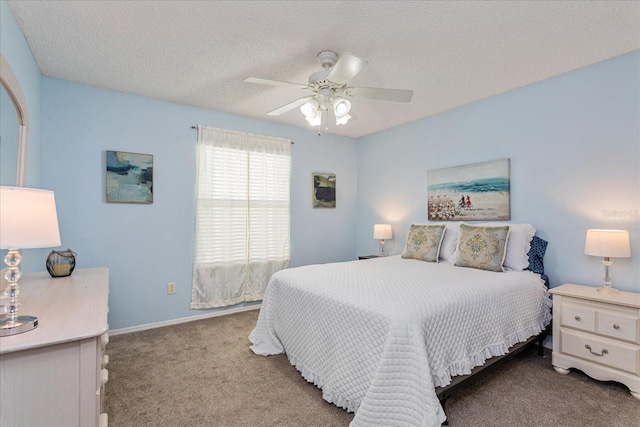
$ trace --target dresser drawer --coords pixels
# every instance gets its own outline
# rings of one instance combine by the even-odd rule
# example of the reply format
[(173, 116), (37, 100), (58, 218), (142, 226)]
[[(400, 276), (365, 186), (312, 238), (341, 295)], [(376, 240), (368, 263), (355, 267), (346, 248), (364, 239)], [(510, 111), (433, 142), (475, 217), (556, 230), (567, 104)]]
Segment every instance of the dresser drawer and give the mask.
[(640, 343), (639, 337), (638, 335), (640, 320), (637, 316), (633, 317), (624, 315), (619, 313), (604, 311), (598, 311), (597, 322), (597, 330), (599, 334), (614, 338), (615, 339), (623, 340), (635, 343)]
[(595, 307), (584, 305), (579, 305), (568, 303), (563, 303), (561, 309), (561, 325), (585, 331), (592, 332), (596, 332), (596, 311)]
[(560, 329), (560, 352), (613, 368), (625, 371), (635, 375), (640, 375), (640, 347), (636, 345), (628, 344), (593, 335), (567, 329)]

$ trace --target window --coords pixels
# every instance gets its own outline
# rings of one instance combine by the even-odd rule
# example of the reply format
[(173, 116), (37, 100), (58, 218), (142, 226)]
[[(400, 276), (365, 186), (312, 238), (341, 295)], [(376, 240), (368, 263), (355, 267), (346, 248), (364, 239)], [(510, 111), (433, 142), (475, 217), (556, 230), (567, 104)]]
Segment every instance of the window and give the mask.
[(227, 306), (245, 301), (261, 300), (270, 276), (277, 271), (288, 267), (290, 260), (290, 140), (249, 134), (198, 125), (198, 159), (195, 244), (191, 309)]

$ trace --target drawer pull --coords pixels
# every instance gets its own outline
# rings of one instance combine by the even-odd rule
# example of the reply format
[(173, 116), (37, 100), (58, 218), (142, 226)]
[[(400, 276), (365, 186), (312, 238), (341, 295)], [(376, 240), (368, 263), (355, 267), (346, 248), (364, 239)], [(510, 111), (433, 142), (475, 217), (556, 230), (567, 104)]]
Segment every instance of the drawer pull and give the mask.
[(621, 327), (617, 324), (614, 324), (613, 327), (614, 329), (619, 330), (620, 328)]
[(103, 351), (104, 349), (109, 342), (109, 337), (108, 332), (105, 332), (101, 337), (101, 347)]
[(100, 378), (101, 386), (103, 386), (107, 383), (108, 379), (108, 370), (106, 369), (101, 369), (100, 374)]
[(576, 321), (580, 321), (581, 319), (581, 317), (577, 315), (574, 317)]
[(589, 350), (591, 354), (598, 356), (602, 356), (609, 353), (607, 349), (603, 349), (601, 353), (597, 353), (593, 351), (590, 345), (586, 344), (585, 343), (585, 348)]

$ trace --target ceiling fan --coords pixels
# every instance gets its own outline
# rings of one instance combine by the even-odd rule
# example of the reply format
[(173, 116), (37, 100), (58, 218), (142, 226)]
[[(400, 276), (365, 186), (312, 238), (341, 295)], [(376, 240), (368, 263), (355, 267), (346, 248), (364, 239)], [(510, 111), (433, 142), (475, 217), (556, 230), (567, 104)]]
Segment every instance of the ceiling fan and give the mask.
[(285, 86), (312, 91), (311, 95), (304, 96), (294, 101), (268, 112), (267, 115), (278, 116), (299, 107), (308, 122), (313, 126), (320, 126), (324, 123), (325, 128), (328, 128), (328, 116), (333, 113), (336, 125), (346, 124), (350, 119), (356, 119), (355, 113), (351, 109), (351, 103), (347, 98), (351, 97), (400, 102), (410, 102), (413, 95), (413, 90), (358, 87), (347, 86), (348, 81), (360, 72), (368, 62), (349, 53), (344, 53), (340, 56), (332, 51), (327, 50), (318, 52), (317, 59), (324, 69), (309, 75), (308, 84), (293, 83), (252, 77), (245, 78), (243, 82), (275, 86)]

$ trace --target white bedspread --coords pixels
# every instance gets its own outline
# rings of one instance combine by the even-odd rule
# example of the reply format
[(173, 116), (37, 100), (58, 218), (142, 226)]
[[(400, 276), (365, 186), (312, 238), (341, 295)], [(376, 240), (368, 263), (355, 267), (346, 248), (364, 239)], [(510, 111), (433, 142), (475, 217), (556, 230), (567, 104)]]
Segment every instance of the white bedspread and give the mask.
[(454, 266), (447, 263), (437, 264), (394, 257), (300, 267), (278, 272), (271, 279), (264, 297), (257, 324), (250, 336), (253, 351), (260, 355), (285, 354), (306, 380), (323, 389), (323, 399), (356, 413), (351, 426), (438, 426), (446, 419), (434, 387), (449, 384), (452, 376), (465, 374), (491, 357), (505, 354), (509, 347), (541, 332), (551, 319), (549, 296), (540, 277), (528, 271), (498, 273)]

